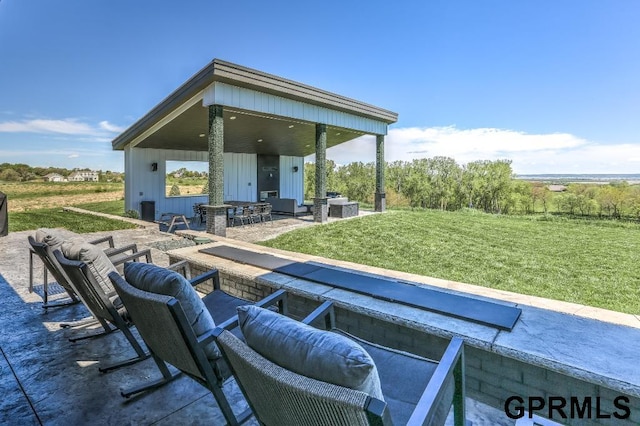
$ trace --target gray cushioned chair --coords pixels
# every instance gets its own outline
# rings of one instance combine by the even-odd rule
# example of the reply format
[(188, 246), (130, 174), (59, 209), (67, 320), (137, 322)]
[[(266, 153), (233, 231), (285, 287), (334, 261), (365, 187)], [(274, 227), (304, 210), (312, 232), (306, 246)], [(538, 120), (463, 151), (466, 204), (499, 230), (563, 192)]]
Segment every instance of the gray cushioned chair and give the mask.
[[(99, 368), (100, 372), (107, 372), (145, 360), (150, 356), (143, 348), (130, 331), (131, 321), (108, 277), (108, 272), (117, 272), (116, 267), (127, 262), (143, 260), (145, 264), (151, 264), (152, 260), (150, 249), (142, 250), (127, 254), (117, 251), (113, 252), (109, 251), (105, 252), (83, 241), (77, 240), (63, 242), (58, 249), (54, 250), (53, 255), (56, 264), (68, 279), (73, 288), (93, 317), (89, 320), (85, 320), (70, 324), (60, 325), (66, 327), (71, 327), (88, 325), (92, 323), (100, 324), (101, 328), (94, 332), (82, 333), (75, 334), (68, 339), (72, 342), (97, 337), (117, 331), (122, 331), (136, 353), (135, 357), (108, 365), (101, 364)], [(184, 261), (168, 266), (173, 270), (180, 270), (191, 282), (194, 286), (210, 279), (215, 282), (219, 279), (217, 270), (213, 270), (192, 279), (188, 263)]]
[[(53, 250), (60, 247), (65, 240), (56, 229), (51, 229), (41, 228), (36, 231), (35, 238), (28, 235), (28, 240), (30, 245), (31, 255), (35, 254), (41, 260), (45, 267), (45, 274), (48, 272), (53, 276), (57, 284), (65, 290), (69, 298), (55, 301), (49, 301), (48, 296), (49, 296), (48, 285), (45, 283), (43, 294), (43, 308), (61, 307), (75, 304), (81, 301), (77, 293), (69, 279), (59, 265), (53, 255)], [(136, 244), (132, 244), (116, 248), (112, 236), (108, 236), (88, 241), (90, 244), (97, 245), (105, 243), (108, 245), (102, 250), (110, 257), (116, 257), (124, 255), (128, 252), (137, 252)], [(30, 280), (31, 286), (33, 281), (32, 273), (34, 271), (30, 270), (31, 277)], [(34, 291), (31, 287), (29, 291)]]
[[(53, 253), (58, 264), (67, 276), (84, 304), (102, 328), (97, 331), (73, 336), (68, 339), (73, 342), (90, 338), (99, 337), (119, 330), (124, 334), (136, 353), (136, 357), (109, 365), (100, 365), (99, 371), (106, 372), (144, 360), (149, 356), (133, 335), (129, 329), (131, 325), (126, 311), (117, 297), (115, 290), (106, 288), (99, 282), (109, 278), (101, 277), (96, 268), (90, 268), (87, 262), (80, 260), (71, 260), (64, 256), (60, 250), (56, 249)], [(115, 263), (110, 263), (110, 267), (115, 271), (115, 266), (121, 263), (142, 257), (150, 261), (150, 252), (142, 251), (118, 259)], [(88, 322), (80, 322), (73, 325), (83, 325)]]
[[(368, 353), (377, 368), (382, 392), (382, 398), (376, 397), (367, 392), (310, 377), (320, 377), (325, 367), (319, 367), (308, 353), (303, 357), (304, 363), (292, 367), (290, 359), (296, 357), (295, 352), (308, 343), (298, 339), (292, 344), (281, 343), (278, 350), (284, 356), (274, 360), (258, 352), (266, 349), (254, 343), (257, 349), (253, 348), (245, 326), (243, 330), (247, 344), (222, 328), (216, 329), (215, 334), (218, 345), (260, 424), (285, 426), (320, 425), (380, 425), (399, 424), (422, 425), (443, 425), (453, 404), (455, 425), (465, 425), (464, 395), (463, 344), (462, 339), (452, 338), (441, 360), (434, 361), (355, 338), (358, 345)], [(324, 315), (329, 328), (333, 326), (333, 307), (330, 302), (326, 302), (302, 322), (307, 325)], [(300, 336), (300, 330), (277, 330), (275, 336)], [(350, 339), (354, 337), (333, 328), (339, 335)], [(268, 328), (272, 331), (280, 326), (272, 321)], [(353, 366), (351, 362), (345, 365), (345, 375)], [(269, 352), (270, 356), (278, 358), (277, 352)], [(356, 385), (363, 379), (358, 379), (351, 385)], [(330, 351), (336, 346), (332, 342)]]
[(37, 242), (32, 236), (28, 236), (28, 240), (30, 244), (32, 252), (40, 258), (46, 269), (53, 277), (56, 281), (67, 293), (69, 299), (53, 302), (49, 302), (48, 297), (48, 292), (45, 288), (44, 297), (43, 308), (69, 306), (80, 302), (77, 292), (66, 275), (57, 262), (53, 255), (51, 248), (48, 244), (41, 242)]
[[(160, 386), (174, 379), (178, 375), (170, 373), (166, 364), (171, 365), (195, 380), (212, 392), (224, 416), (229, 424), (234, 425), (241, 423), (251, 415), (250, 408), (237, 416), (233, 412), (221, 387), (230, 376), (230, 372), (220, 355), (212, 352), (211, 344), (217, 349), (212, 335), (216, 325), (230, 324), (227, 320), (235, 315), (237, 307), (253, 303), (242, 299), (234, 297), (221, 290), (217, 281), (212, 293), (206, 296), (202, 301), (206, 309), (194, 305), (183, 289), (170, 288), (176, 283), (161, 283), (163, 277), (156, 275), (154, 279), (136, 278), (136, 284), (127, 281), (135, 276), (140, 277), (137, 270), (131, 275), (125, 268), (125, 279), (115, 272), (108, 275), (164, 377), (154, 382), (121, 393), (126, 397)], [(255, 305), (260, 306), (279, 305), (280, 311), (286, 312), (286, 292), (279, 290)], [(227, 325), (230, 329), (234, 325)]]

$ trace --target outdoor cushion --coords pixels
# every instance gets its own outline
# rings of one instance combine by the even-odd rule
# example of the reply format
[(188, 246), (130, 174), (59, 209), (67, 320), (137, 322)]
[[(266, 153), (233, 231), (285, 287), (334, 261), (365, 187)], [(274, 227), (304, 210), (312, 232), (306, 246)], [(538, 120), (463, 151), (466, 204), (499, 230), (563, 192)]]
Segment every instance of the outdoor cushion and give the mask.
[(318, 380), (364, 392), (384, 401), (377, 369), (374, 362), (367, 352), (357, 343), (341, 335), (315, 328), (271, 311), (254, 306), (240, 306), (238, 310), (239, 324), (248, 345), (257, 352), (272, 362), (293, 372)]
[[(175, 297), (179, 301), (187, 319), (197, 338), (209, 331), (215, 329), (215, 323), (209, 312), (189, 281), (177, 272), (148, 263), (136, 262), (129, 262), (124, 265), (124, 279), (133, 286), (143, 291)], [(205, 346), (204, 351), (209, 359), (216, 359), (220, 357), (220, 353), (214, 341)]]
[(43, 228), (39, 228), (36, 232), (35, 239), (38, 242), (47, 244), (52, 250), (60, 249), (61, 245), (67, 240), (62, 236), (60, 232), (54, 229)]
[(104, 252), (99, 247), (79, 239), (73, 239), (63, 243), (61, 247), (61, 251), (66, 258), (72, 260), (78, 260), (84, 262), (106, 295), (110, 296), (116, 293), (108, 277), (109, 272), (117, 272), (117, 270)]

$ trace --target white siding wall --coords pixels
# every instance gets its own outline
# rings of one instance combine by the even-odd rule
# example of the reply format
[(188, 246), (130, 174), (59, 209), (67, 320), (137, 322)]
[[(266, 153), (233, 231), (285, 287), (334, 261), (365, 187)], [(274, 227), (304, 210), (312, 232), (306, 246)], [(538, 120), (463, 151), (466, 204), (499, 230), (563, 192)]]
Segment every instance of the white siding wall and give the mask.
[(216, 104), (285, 117), (293, 118), (314, 123), (322, 123), (347, 129), (351, 129), (371, 134), (387, 134), (387, 124), (381, 121), (302, 102), (296, 101), (273, 95), (220, 82), (215, 82), (204, 91), (203, 100), (203, 106)]
[[(141, 212), (141, 201), (155, 201), (155, 216), (157, 220), (162, 213), (170, 212), (193, 217), (193, 204), (198, 203), (208, 203), (208, 195), (176, 197), (167, 197), (165, 185), (166, 167), (166, 161), (208, 161), (208, 153), (199, 151), (162, 150), (158, 149), (127, 148), (125, 152), (125, 210), (133, 209)], [(247, 154), (225, 153), (224, 180), (225, 200), (256, 201), (257, 167), (257, 158), (255, 154)], [(151, 163), (157, 163), (159, 168), (155, 172), (151, 170)]]
[[(302, 204), (304, 201), (304, 157), (280, 156), (280, 198), (292, 198), (296, 199), (298, 204)], [(293, 167), (298, 167), (298, 172), (293, 172)]]
[(224, 153), (224, 201), (232, 200), (239, 201), (257, 201), (257, 154), (229, 153)]
[[(140, 201), (155, 201), (155, 218), (158, 219), (161, 214), (170, 212), (184, 215), (188, 217), (193, 217), (193, 204), (200, 202), (208, 203), (208, 196), (166, 197), (165, 177), (166, 173), (166, 161), (208, 161), (208, 152), (132, 148), (125, 152), (125, 165), (126, 181), (130, 184), (125, 186), (126, 195), (125, 202), (125, 209), (132, 209), (141, 212)], [(157, 163), (158, 167), (156, 172), (151, 170), (151, 163)]]

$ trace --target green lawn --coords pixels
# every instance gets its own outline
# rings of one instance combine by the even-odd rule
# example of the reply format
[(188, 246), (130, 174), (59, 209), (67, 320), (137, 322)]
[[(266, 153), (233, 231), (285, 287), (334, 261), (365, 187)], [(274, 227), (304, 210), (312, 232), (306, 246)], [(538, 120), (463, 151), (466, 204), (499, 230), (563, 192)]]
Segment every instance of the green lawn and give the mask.
[(429, 276), (599, 307), (634, 314), (640, 314), (640, 225), (607, 221), (585, 221), (539, 215), (526, 217), (489, 215), (468, 210), (459, 212), (419, 211), (391, 211), (383, 215), (376, 215), (298, 230), (263, 243), (267, 246)]
[(76, 207), (97, 212), (115, 215), (122, 216), (124, 215), (124, 200), (115, 200), (117, 201), (98, 202), (75, 204), (74, 207)]
[(91, 193), (101, 193), (119, 191), (123, 191), (123, 183), (97, 182), (49, 182), (35, 181), (33, 182), (0, 182), (2, 185), (2, 191), (7, 195), (10, 200), (37, 199), (42, 199), (53, 196), (70, 196)]
[[(9, 231), (14, 232), (28, 230), (34, 230), (42, 227), (49, 228), (61, 227), (79, 233), (86, 233), (93, 232), (135, 228), (135, 225), (122, 221), (84, 214), (69, 212), (65, 212), (60, 208), (54, 208), (50, 209), (35, 209), (25, 212), (9, 212)], [(82, 208), (93, 211), (123, 216), (124, 212), (124, 200), (114, 201), (77, 204), (76, 207)]]

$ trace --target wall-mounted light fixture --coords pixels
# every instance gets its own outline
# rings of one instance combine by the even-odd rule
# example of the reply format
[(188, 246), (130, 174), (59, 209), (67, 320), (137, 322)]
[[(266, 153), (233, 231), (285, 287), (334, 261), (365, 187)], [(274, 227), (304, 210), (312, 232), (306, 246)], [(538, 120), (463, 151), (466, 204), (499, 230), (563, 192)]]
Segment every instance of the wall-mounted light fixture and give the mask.
[(153, 162), (155, 163), (151, 163), (151, 171), (153, 172), (157, 171), (158, 167), (158, 166), (157, 162)]
[(293, 166), (292, 171), (293, 169), (294, 174), (296, 172), (298, 172), (299, 168), (298, 166)]

